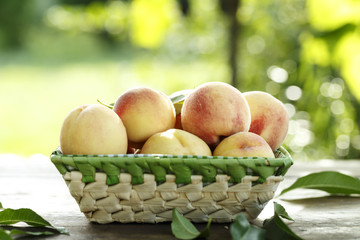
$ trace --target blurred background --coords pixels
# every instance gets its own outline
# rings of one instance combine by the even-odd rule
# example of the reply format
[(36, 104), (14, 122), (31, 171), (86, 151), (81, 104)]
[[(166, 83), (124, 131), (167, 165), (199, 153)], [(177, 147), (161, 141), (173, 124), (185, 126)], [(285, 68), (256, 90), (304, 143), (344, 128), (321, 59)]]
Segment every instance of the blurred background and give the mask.
[(243, 92), (255, 90), (266, 91), (284, 102), (291, 118), (289, 134), (284, 144), (296, 160), (331, 159), (360, 159), (360, 1), (354, 0), (274, 0), (270, 1), (242, 0), (113, 0), (104, 1), (78, 0), (24, 1), (0, 0), (0, 154), (15, 154), (26, 156), (37, 154), (49, 155), (58, 147), (60, 129), (64, 118), (68, 112), (79, 105), (101, 101), (111, 104), (126, 89), (136, 86), (152, 87), (169, 95), (176, 91), (195, 87), (205, 82), (220, 81), (230, 83)]

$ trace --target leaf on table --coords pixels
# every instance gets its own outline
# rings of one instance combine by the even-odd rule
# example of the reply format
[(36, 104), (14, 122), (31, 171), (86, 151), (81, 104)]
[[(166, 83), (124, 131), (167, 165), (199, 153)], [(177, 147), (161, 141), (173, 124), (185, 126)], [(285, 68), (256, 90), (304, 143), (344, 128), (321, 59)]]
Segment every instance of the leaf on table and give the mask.
[(173, 235), (178, 239), (187, 240), (194, 239), (200, 237), (205, 238), (209, 236), (210, 234), (210, 226), (211, 220), (210, 218), (206, 228), (201, 232), (199, 232), (196, 228), (188, 219), (183, 216), (174, 208), (172, 216), (172, 220), (171, 227)]
[(51, 231), (45, 230), (43, 231), (39, 230), (35, 231), (25, 230), (27, 228), (23, 228), (24, 230), (17, 229), (13, 229), (9, 231), (9, 235), (12, 236), (20, 237), (25, 236), (46, 236), (55, 235), (56, 233)]
[(294, 221), (287, 213), (282, 205), (278, 204), (279, 203), (274, 202), (274, 216), (271, 218), (264, 221), (263, 227), (266, 231), (266, 239), (269, 240), (302, 240), (302, 238), (295, 234), (287, 225), (287, 224), (282, 221), (281, 217)]
[(48, 227), (62, 234), (68, 234), (68, 232), (63, 228), (57, 228), (53, 226), (47, 221), (35, 212), (33, 210), (26, 208), (21, 208), (19, 209), (5, 209), (0, 211), (0, 225), (10, 225), (15, 224), (21, 222), (27, 223), (28, 225), (36, 227)]
[(210, 227), (212, 219), (210, 217), (206, 227), (203, 231), (201, 231), (199, 236), (196, 238), (204, 238), (204, 239), (210, 236)]
[(264, 223), (263, 227), (266, 231), (266, 239), (269, 240), (299, 240), (303, 239), (301, 238), (294, 233), (282, 220), (278, 215), (276, 215), (271, 218), (264, 221)]
[(4, 229), (0, 227), (0, 239), (3, 240), (11, 239), (15, 239), (27, 236), (48, 236), (55, 235), (60, 233), (69, 235), (68, 234), (68, 233), (65, 229), (61, 228), (38, 227), (22, 227), (6, 226), (7, 229), (5, 231)]
[(3, 240), (12, 240), (14, 239), (10, 236), (9, 231), (7, 231), (3, 229), (0, 227), (0, 239)]
[(351, 176), (347, 175), (334, 171), (322, 171), (324, 172), (313, 173), (303, 177), (299, 178), (289, 187), (283, 190), (280, 194), (281, 195), (289, 191), (299, 188), (303, 188), (321, 190), (329, 193), (335, 195), (341, 195), (360, 194), (360, 180)]
[(265, 231), (255, 226), (250, 225), (248, 221), (245, 216), (240, 213), (236, 216), (235, 221), (231, 224), (230, 228), (230, 232), (233, 240), (261, 240), (265, 239)]
[(277, 215), (283, 218), (287, 219), (291, 221), (294, 221), (288, 214), (285, 209), (282, 205), (275, 202), (274, 203), (274, 210)]
[(0, 224), (3, 225), (8, 225), (15, 224), (19, 222), (24, 222), (32, 226), (42, 227), (45, 226), (51, 226), (51, 224), (36, 213), (32, 210), (27, 208), (22, 208), (20, 209), (5, 209), (0, 212)]

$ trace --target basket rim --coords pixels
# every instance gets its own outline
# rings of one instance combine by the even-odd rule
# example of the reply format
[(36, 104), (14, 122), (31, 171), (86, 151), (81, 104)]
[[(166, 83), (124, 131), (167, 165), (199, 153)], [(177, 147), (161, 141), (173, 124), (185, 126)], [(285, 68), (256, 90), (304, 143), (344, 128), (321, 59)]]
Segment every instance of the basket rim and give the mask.
[[(268, 160), (275, 159), (282, 159), (278, 157), (273, 158), (267, 157), (247, 157), (225, 156), (217, 156), (195, 155), (182, 155), (160, 154), (143, 154), (139, 153), (133, 154), (82, 154), (63, 154), (60, 149), (61, 148), (57, 148), (56, 150), (52, 152), (51, 157), (55, 155), (59, 155), (67, 157), (75, 157), (73, 158), (82, 157), (101, 157), (124, 158), (147, 158), (151, 157), (158, 158), (186, 158), (209, 159), (264, 159)], [(287, 158), (291, 158), (290, 154), (289, 153), (285, 148), (281, 146), (275, 152), (275, 153), (282, 154), (284, 159)]]
[(259, 176), (258, 182), (261, 183), (265, 182), (266, 178), (273, 175), (278, 176), (284, 176), (287, 171), (293, 163), (293, 160), (288, 152), (283, 146), (275, 151), (275, 158), (259, 157), (236, 157), (214, 156), (188, 155), (143, 154), (124, 154), (92, 155), (66, 155), (62, 154), (59, 148), (52, 152), (50, 159), (62, 176), (68, 172), (75, 171), (79, 171), (83, 174), (82, 181), (88, 183), (95, 181), (95, 172), (105, 172), (107, 176), (107, 184), (111, 185), (119, 183), (118, 175), (123, 172), (131, 174), (132, 178), (132, 184), (139, 184), (143, 183), (143, 174), (149, 173), (154, 174), (157, 182), (164, 182), (166, 174), (174, 174), (176, 177), (176, 182), (180, 184), (188, 184), (191, 180), (191, 175), (203, 175), (203, 182), (214, 182), (217, 174), (226, 174), (230, 176), (230, 182), (239, 183), (247, 175)]

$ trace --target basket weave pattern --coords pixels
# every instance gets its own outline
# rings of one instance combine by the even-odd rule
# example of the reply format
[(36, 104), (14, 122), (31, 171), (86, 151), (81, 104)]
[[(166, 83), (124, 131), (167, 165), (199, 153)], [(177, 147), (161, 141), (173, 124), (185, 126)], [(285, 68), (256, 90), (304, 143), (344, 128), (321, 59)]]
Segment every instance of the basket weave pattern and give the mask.
[(192, 156), (158, 156), (146, 155), (142, 156), (116, 155), (97, 156), (87, 155), (63, 155), (58, 151), (54, 151), (50, 158), (62, 175), (72, 196), (77, 202), (81, 210), (90, 221), (101, 223), (119, 222), (123, 223), (136, 222), (154, 223), (172, 221), (172, 210), (175, 208), (188, 219), (194, 222), (207, 222), (211, 216), (213, 222), (232, 222), (238, 213), (243, 213), (249, 220), (254, 219), (258, 216), (268, 201), (272, 199), (279, 183), (292, 163), (292, 159), (285, 149), (278, 150), (274, 159), (260, 158), (235, 158)]
[(274, 176), (268, 177), (265, 183), (252, 186), (253, 181), (256, 181), (258, 177), (252, 176), (247, 176), (243, 178), (241, 183), (232, 184), (228, 182), (229, 178), (227, 175), (217, 175), (215, 182), (203, 187), (202, 176), (194, 175), (191, 178), (191, 183), (181, 186), (175, 183), (175, 175), (166, 175), (166, 182), (157, 186), (154, 175), (150, 174), (144, 174), (144, 184), (131, 185), (131, 175), (126, 173), (119, 174), (120, 183), (110, 186), (106, 184), (106, 173), (96, 173), (95, 182), (85, 184), (82, 181), (82, 173), (75, 171), (66, 173), (63, 177), (67, 184), (71, 194), (79, 205), (80, 209), (90, 221), (101, 223), (120, 222), (124, 223), (133, 222), (137, 222), (156, 223), (160, 222), (171, 221), (172, 217), (172, 209), (175, 208), (188, 219), (194, 222), (207, 222), (210, 216), (214, 222), (231, 222), (238, 213), (242, 212), (248, 219), (255, 219), (268, 201), (272, 199), (278, 184), (282, 179), (282, 176)]

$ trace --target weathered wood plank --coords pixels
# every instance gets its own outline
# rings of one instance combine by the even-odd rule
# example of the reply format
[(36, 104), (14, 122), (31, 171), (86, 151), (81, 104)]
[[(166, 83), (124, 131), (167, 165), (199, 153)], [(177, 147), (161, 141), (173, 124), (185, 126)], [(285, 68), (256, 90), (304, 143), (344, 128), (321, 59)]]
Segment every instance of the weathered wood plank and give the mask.
[[(25, 207), (33, 209), (55, 225), (64, 227), (70, 232), (71, 236), (61, 235), (40, 239), (76, 239), (80, 240), (97, 239), (176, 239), (172, 236), (170, 223), (150, 224), (125, 224), (115, 223), (103, 225), (89, 222), (80, 211), (78, 205), (69, 193), (66, 185), (58, 172), (46, 156), (39, 155), (29, 159), (19, 158), (15, 156), (0, 156), (0, 161), (7, 161), (7, 164), (3, 164), (0, 173), (0, 200), (4, 207), (15, 208)], [(307, 190), (294, 190), (279, 198), (273, 199), (285, 207), (289, 214), (294, 218), (296, 222), (288, 224), (292, 230), (305, 239), (360, 239), (360, 199), (348, 197), (331, 197), (321, 191)], [(358, 177), (360, 176), (360, 161), (337, 161), (326, 160), (309, 163), (296, 162), (286, 176), (285, 180), (280, 184), (277, 193), (300, 177), (312, 172), (327, 170), (333, 170)], [(229, 224), (212, 224), (210, 239), (231, 239), (229, 231)], [(272, 216), (272, 203), (269, 203), (256, 222)], [(204, 228), (206, 224), (195, 224), (200, 229)]]

